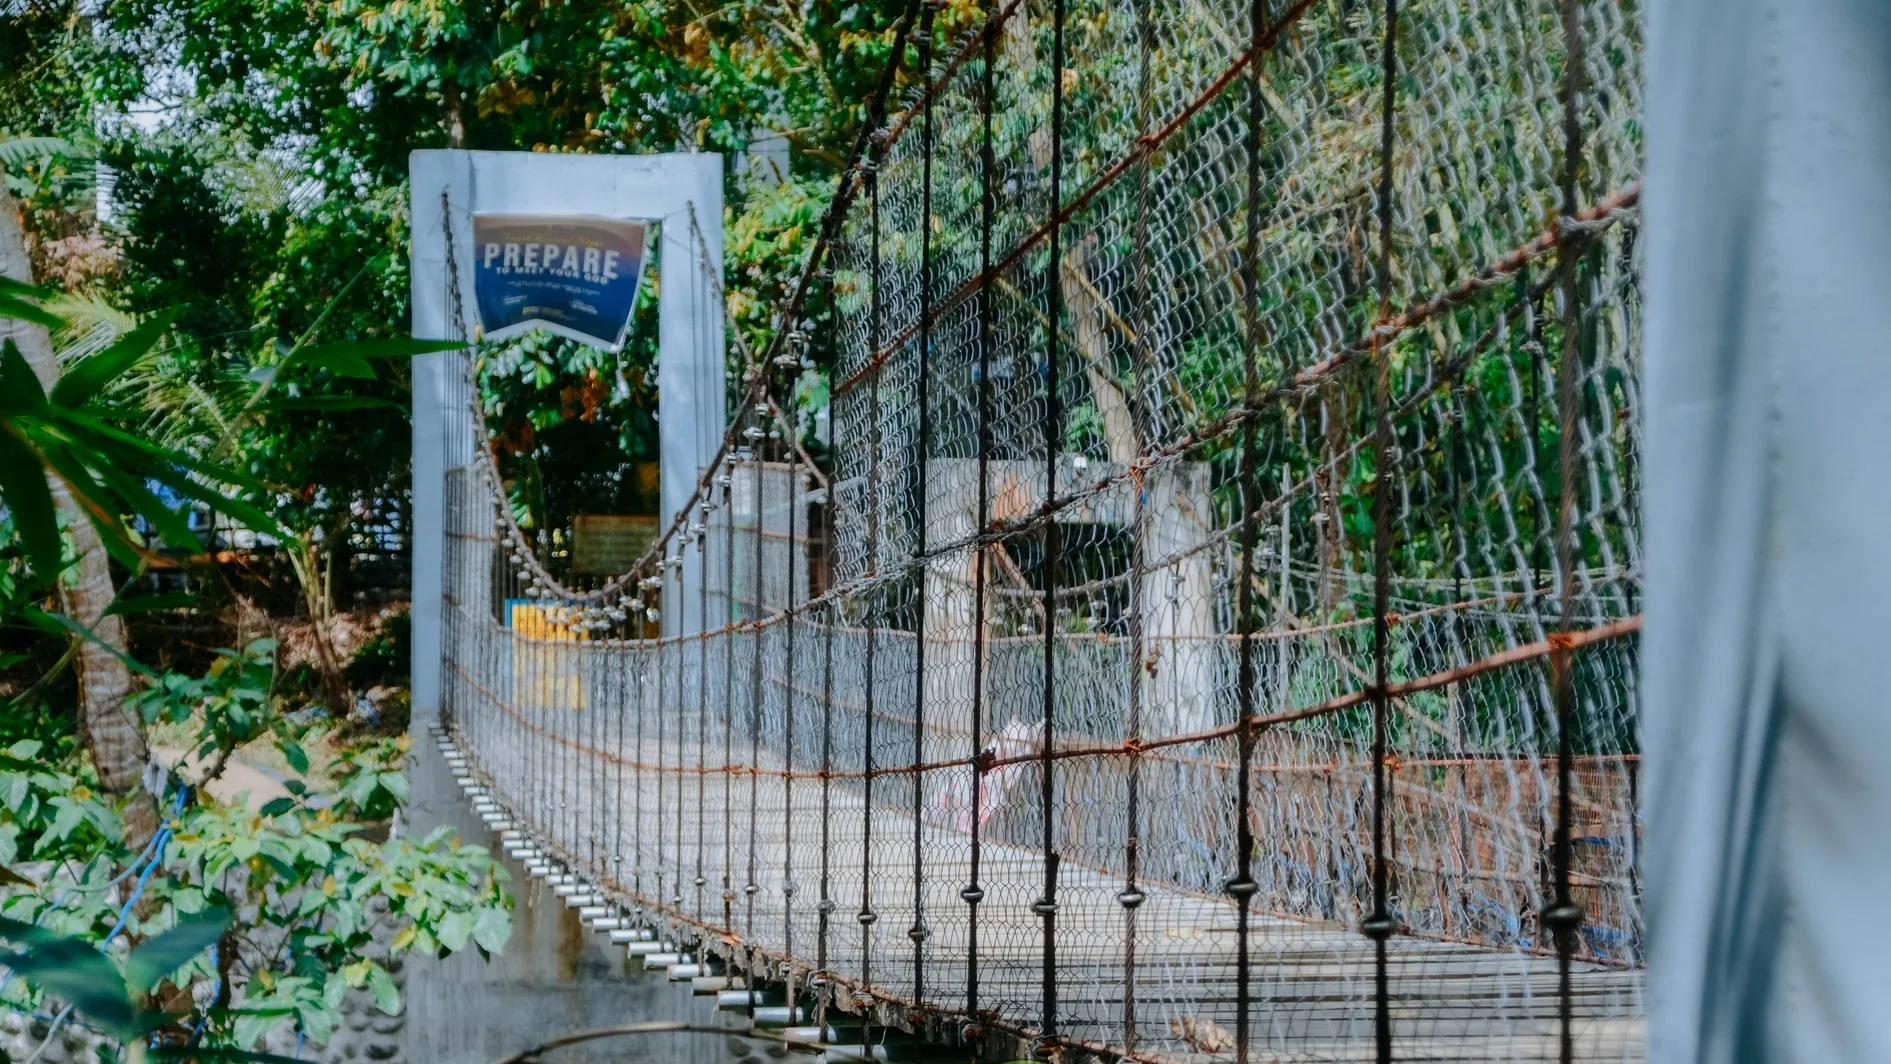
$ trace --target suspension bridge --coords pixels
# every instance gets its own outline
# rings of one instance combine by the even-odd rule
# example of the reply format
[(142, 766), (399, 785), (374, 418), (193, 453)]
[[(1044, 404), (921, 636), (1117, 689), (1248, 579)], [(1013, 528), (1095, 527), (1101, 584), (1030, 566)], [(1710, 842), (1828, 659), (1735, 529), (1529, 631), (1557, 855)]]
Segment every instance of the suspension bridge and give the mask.
[[(1143, 1061), (1643, 1060), (1636, 689), (1639, 310), (1634, 260), (1640, 161), (1638, 12), (1620, 0), (1205, 4), (1198, 0), (996, 0), (975, 14), (917, 2), (890, 32), (891, 61), (807, 262), (760, 350), (732, 331), (742, 372), (719, 445), (642, 558), (614, 576), (575, 576), (559, 537), (519, 528), (479, 393), (480, 345), (452, 358), (450, 418), (470, 444), (445, 473), (439, 748), (504, 846), (631, 955), (829, 1059), (1081, 1057)], [(663, 280), (721, 298), (717, 243), (678, 215)], [(831, 387), (831, 444), (811, 454), (785, 395), (818, 364)], [(449, 272), (445, 299), (459, 336), (476, 337)]]

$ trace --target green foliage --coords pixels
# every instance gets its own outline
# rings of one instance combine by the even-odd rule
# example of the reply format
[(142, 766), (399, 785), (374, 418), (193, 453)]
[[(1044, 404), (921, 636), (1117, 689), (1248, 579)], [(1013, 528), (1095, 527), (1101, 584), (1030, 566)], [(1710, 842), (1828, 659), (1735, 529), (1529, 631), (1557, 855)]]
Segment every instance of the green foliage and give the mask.
[(258, 816), (241, 809), (199, 808), (183, 817), (173, 849), (167, 903), (181, 913), (222, 906), (242, 906), (258, 916), (232, 931), (238, 953), (266, 961), (256, 977), (237, 992), (226, 1009), (211, 1011), (212, 1027), (233, 1046), (249, 1049), (262, 1034), (279, 1023), (292, 1022), (318, 1042), (326, 1040), (340, 1020), (340, 1002), (348, 989), (368, 989), (383, 1012), (398, 1012), (400, 1003), (375, 945), (377, 937), (394, 956), (412, 952), (447, 954), (472, 945), (485, 952), (501, 948), (510, 934), (509, 901), (500, 886), (504, 875), (482, 847), (461, 845), (446, 831), (416, 842), (399, 837), (378, 844), (359, 837), (360, 825), (302, 803), (285, 803)]
[(405, 736), (390, 738), (378, 738), (349, 748), (336, 760), (337, 808), (365, 821), (387, 820), (407, 800), (409, 791), (403, 765), (411, 743)]
[(58, 769), (51, 762), (40, 759), (47, 746), (39, 740), (25, 739), (13, 743), (0, 758), (0, 865), (11, 865), (22, 860), (43, 861), (88, 860), (122, 834), (121, 822), (111, 806), (98, 795), (95, 784)]
[(292, 764), (300, 762), (299, 771), (307, 771), (307, 758), (295, 743), (292, 730), (271, 699), (276, 643), (273, 639), (258, 639), (239, 651), (221, 649), (205, 676), (195, 678), (169, 671), (156, 677), (131, 700), (146, 724), (197, 722), (195, 753), (200, 760), (227, 754), (266, 735), (276, 734)]
[(133, 1043), (173, 1021), (175, 1017), (144, 1007), (142, 995), (213, 944), (228, 924), (227, 912), (206, 912), (191, 920), (182, 921), (133, 948), (120, 966), (99, 950), (95, 944), (22, 921), (0, 917), (0, 936), (16, 944), (12, 949), (0, 950), (0, 961), (41, 991), (67, 1002), (88, 1021), (122, 1043)]
[[(0, 758), (0, 858), (66, 863), (66, 873), (0, 897), (0, 937), (12, 938), (20, 925), (80, 943), (45, 947), (59, 964), (19, 969), (29, 982), (0, 989), (0, 1001), (38, 1009), (45, 994), (75, 1006), (88, 1020), (120, 1037), (177, 1021), (145, 1012), (141, 997), (162, 977), (185, 989), (200, 983), (232, 982), (205, 1014), (205, 1045), (250, 1049), (267, 1032), (286, 1023), (323, 1042), (340, 1022), (342, 1000), (351, 991), (365, 992), (386, 1013), (401, 1008), (384, 960), (408, 953), (447, 954), (471, 947), (484, 954), (503, 948), (511, 928), (504, 873), (483, 847), (462, 845), (445, 830), (418, 841), (397, 836), (378, 843), (363, 836), (363, 818), (385, 818), (407, 794), (399, 768), (406, 742), (398, 739), (347, 756), (339, 794), (319, 795), (291, 780), (292, 797), (276, 799), (258, 812), (201, 799), (170, 819), (171, 839), (144, 891), (145, 905), (127, 914), (124, 941), (142, 941), (124, 966), (128, 981), (107, 970), (99, 937), (122, 916), (111, 901), (112, 870), (130, 856), (117, 851), (118, 822), (111, 810), (67, 767), (35, 762), (36, 744), (22, 742)], [(214, 913), (243, 913), (240, 923), (214, 922), (220, 964), (185, 945), (206, 940)], [(80, 972), (84, 986), (54, 974), (55, 968)], [(227, 689), (242, 690), (243, 683), (219, 680)]]
[(403, 682), (411, 661), (411, 614), (405, 609), (384, 612), (380, 625), (371, 637), (356, 650), (345, 667), (346, 679), (358, 689)]
[[(116, 343), (78, 363), (55, 383), (50, 396), (11, 339), (0, 347), (0, 499), (10, 513), (32, 570), (46, 581), (63, 569), (56, 508), (46, 477), (51, 474), (62, 480), (114, 556), (136, 568), (141, 550), (118, 517), (132, 512), (149, 521), (170, 546), (193, 549), (197, 538), (179, 513), (161, 501), (148, 485), (153, 482), (265, 532), (275, 528), (275, 522), (255, 506), (229, 496), (220, 486), (260, 488), (258, 482), (218, 463), (157, 445), (112, 426), (94, 402), (96, 396), (148, 354), (166, 324), (162, 318), (131, 332)], [(43, 321), (48, 315), (34, 303), (39, 294), (9, 281), (0, 286), (0, 315)]]

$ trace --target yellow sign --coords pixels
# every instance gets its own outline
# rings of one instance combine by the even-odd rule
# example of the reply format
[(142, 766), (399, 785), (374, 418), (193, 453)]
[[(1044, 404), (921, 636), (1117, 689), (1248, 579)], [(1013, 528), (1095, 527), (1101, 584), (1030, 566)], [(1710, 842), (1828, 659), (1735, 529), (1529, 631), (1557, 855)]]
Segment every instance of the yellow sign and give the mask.
[(588, 574), (617, 574), (629, 571), (658, 535), (658, 519), (654, 516), (632, 515), (576, 515), (573, 519), (572, 567), (574, 572)]
[(559, 644), (589, 642), (589, 633), (564, 621), (555, 615), (558, 606), (531, 600), (511, 599), (506, 602), (507, 625), (519, 638), (512, 641), (514, 705), (523, 710), (583, 709), (586, 701), (582, 669), (584, 651)]

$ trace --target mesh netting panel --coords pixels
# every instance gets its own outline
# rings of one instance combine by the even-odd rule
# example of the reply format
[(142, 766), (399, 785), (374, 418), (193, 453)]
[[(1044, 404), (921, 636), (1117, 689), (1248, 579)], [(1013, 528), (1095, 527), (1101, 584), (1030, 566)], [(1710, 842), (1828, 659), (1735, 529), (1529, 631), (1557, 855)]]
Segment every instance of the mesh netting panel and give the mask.
[[(497, 471), (485, 453), (450, 479), (445, 693), (453, 735), (491, 799), (549, 855), (634, 922), (762, 993), (806, 1039), (1022, 1041), (1144, 1060), (1642, 1060), (1637, 718), (1639, 314), (1636, 276), (1640, 14), (1634, 3), (1468, 0), (1400, 4), (1017, 0), (948, 40), (930, 7), (901, 23), (899, 96), (842, 179), (834, 213), (774, 347), (750, 359), (747, 391), (697, 495), (633, 572), (578, 588), (552, 580), (508, 515)], [(802, 370), (794, 344), (831, 349), (832, 447), (816, 463), (798, 447), (774, 398)], [(657, 602), (700, 602), (710, 630), (658, 637)], [(808, 337), (799, 298), (818, 288), (835, 309), (831, 328)]]

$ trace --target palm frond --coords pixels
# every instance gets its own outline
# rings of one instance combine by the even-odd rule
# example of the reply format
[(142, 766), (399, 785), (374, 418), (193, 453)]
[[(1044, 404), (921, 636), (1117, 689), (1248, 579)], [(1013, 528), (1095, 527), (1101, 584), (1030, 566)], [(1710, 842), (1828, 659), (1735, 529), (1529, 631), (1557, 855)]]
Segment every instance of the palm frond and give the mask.
[(88, 147), (80, 145), (64, 138), (45, 136), (22, 136), (12, 138), (0, 139), (0, 167), (11, 169), (36, 163), (56, 157), (78, 160), (92, 159), (94, 152)]
[(66, 293), (50, 298), (42, 306), (61, 319), (62, 325), (53, 338), (61, 364), (70, 364), (104, 349), (138, 325), (135, 316), (114, 306), (101, 296)]

